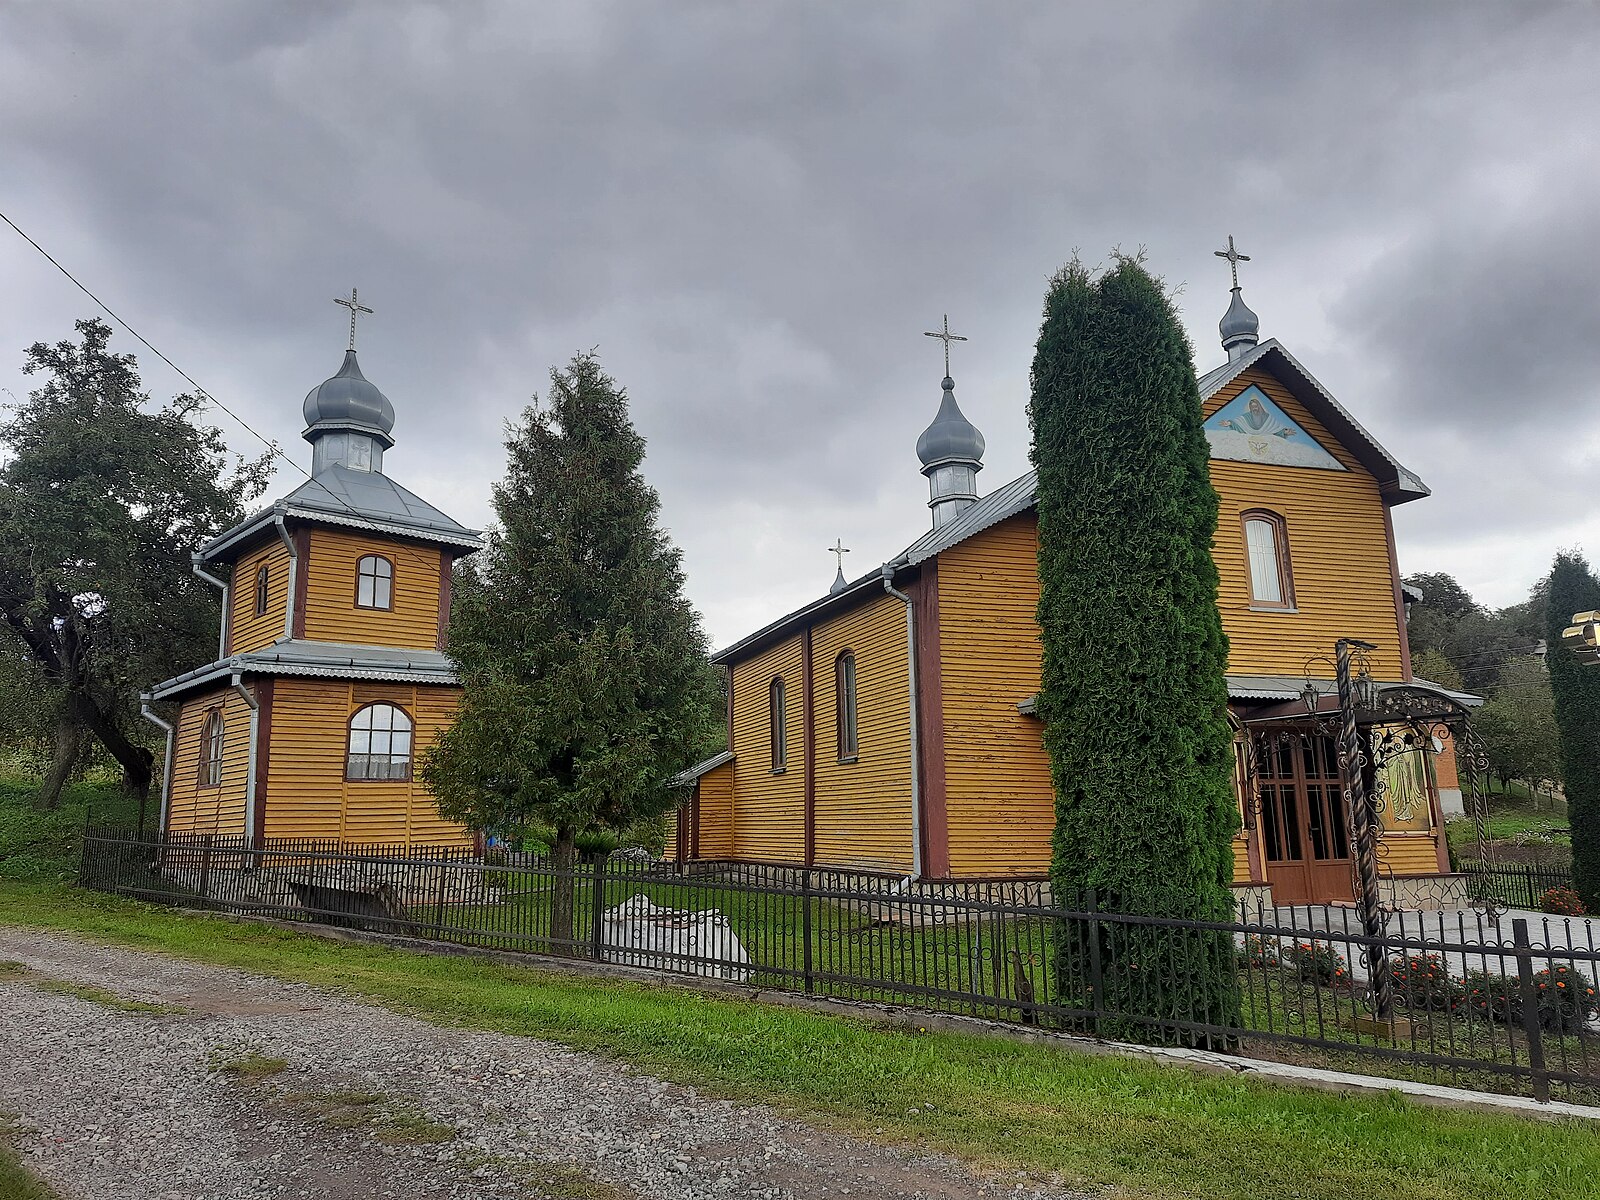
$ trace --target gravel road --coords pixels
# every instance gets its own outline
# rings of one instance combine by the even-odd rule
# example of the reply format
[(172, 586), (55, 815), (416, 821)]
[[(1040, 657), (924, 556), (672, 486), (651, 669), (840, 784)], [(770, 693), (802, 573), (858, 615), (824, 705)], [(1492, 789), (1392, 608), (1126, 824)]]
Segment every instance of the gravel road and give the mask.
[[(595, 1200), (791, 1197), (1069, 1200), (1066, 1192), (979, 1177), (954, 1160), (888, 1148), (779, 1117), (768, 1109), (713, 1099), (594, 1057), (532, 1039), (438, 1027), (304, 986), (41, 932), (0, 928), (0, 960), (23, 966), (0, 969), (0, 1113), (14, 1117), (13, 1140), (30, 1166), (69, 1200), (260, 1200), (286, 1198), (568, 1197)], [(74, 983), (177, 1011), (131, 1011), (73, 993)]]

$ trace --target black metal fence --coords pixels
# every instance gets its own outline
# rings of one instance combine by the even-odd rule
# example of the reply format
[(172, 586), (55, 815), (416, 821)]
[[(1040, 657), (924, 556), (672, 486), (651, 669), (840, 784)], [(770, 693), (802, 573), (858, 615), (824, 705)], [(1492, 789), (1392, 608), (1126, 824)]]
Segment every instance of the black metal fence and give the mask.
[[(694, 870), (618, 856), (583, 859), (566, 866), (519, 853), (486, 859), (460, 847), (360, 847), (277, 841), (251, 848), (241, 837), (150, 837), (102, 828), (87, 832), (80, 880), (84, 886), (155, 902), (328, 923), (474, 946), (577, 957), (844, 999), (870, 1001), (1143, 1042), (1206, 1046), (1258, 1057), (1533, 1095), (1600, 1103), (1600, 1024), (1595, 985), (1600, 959), (1589, 922), (1579, 919), (1502, 919), (1489, 912), (1392, 913), (1383, 938), (1364, 937), (1352, 910), (1341, 907), (1241, 908), (1230, 920), (1194, 921), (1109, 912), (1094, 894), (1059, 898), (1040, 882), (922, 882), (861, 873), (699, 863)], [(1374, 996), (1367, 964), (1379, 955), (1391, 962), (1392, 995)]]
[(1506, 907), (1534, 911), (1542, 911), (1550, 893), (1568, 891), (1572, 888), (1572, 875), (1570, 866), (1516, 864), (1487, 864), (1468, 862), (1461, 864), (1461, 871), (1466, 876), (1469, 894), (1474, 900), (1482, 900)]

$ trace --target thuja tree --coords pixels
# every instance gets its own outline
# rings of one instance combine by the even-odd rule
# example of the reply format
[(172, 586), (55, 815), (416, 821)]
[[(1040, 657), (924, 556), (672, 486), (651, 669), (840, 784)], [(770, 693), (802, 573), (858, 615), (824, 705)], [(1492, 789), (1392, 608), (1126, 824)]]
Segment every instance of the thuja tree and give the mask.
[[(1051, 884), (1063, 904), (1093, 900), (1103, 911), (1209, 921), (1230, 920), (1231, 838), (1237, 826), (1225, 679), (1227, 648), (1217, 606), (1218, 577), (1211, 551), (1218, 516), (1190, 347), (1163, 287), (1136, 258), (1118, 256), (1110, 269), (1096, 275), (1075, 260), (1051, 280), (1031, 375), (1032, 458), (1038, 473), (1039, 568), (1043, 677), (1039, 703), (1056, 798)], [(1230, 935), (1106, 923), (1064, 922), (1056, 968), (1062, 1003), (1090, 1007), (1094, 988), (1104, 1009), (1134, 1018), (1101, 1026), (1108, 1032), (1165, 1040), (1214, 1042), (1170, 1022), (1228, 1025), (1238, 1022), (1237, 978)]]
[(1589, 665), (1561, 643), (1561, 635), (1575, 613), (1600, 610), (1600, 585), (1584, 557), (1563, 553), (1556, 558), (1547, 591), (1546, 608), (1547, 661), (1560, 740), (1561, 767), (1571, 826), (1574, 888), (1589, 912), (1600, 911), (1600, 665)]
[(464, 690), (456, 721), (425, 759), (422, 772), (444, 815), (478, 827), (515, 829), (537, 824), (555, 829), (552, 852), (557, 869), (552, 934), (559, 943), (573, 938), (575, 865), (581, 835), (616, 830), (665, 812), (679, 800), (666, 781), (705, 750), (715, 737), (716, 685), (697, 615), (684, 597), (679, 553), (658, 524), (659, 499), (640, 474), (646, 444), (630, 424), (626, 395), (590, 355), (552, 373), (549, 397), (529, 408), (509, 433), (507, 474), (492, 493), (499, 527), (489, 533), (487, 548), (456, 573), (448, 648), (458, 667)]

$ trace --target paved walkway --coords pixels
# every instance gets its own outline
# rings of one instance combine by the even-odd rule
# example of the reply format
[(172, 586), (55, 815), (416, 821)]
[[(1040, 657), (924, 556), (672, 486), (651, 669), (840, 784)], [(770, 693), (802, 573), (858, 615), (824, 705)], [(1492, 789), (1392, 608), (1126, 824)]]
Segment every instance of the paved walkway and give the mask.
[[(607, 1061), (532, 1039), (438, 1027), (308, 987), (36, 931), (0, 928), (0, 962), (16, 963), (0, 971), (0, 1113), (18, 1117), (23, 1159), (69, 1200), (246, 1200), (499, 1197), (589, 1197), (593, 1200), (820, 1197), (1069, 1200), (1064, 1191), (981, 1178), (952, 1159), (897, 1150), (779, 1117), (768, 1109), (715, 1100)], [(70, 993), (72, 984), (90, 985), (167, 1012), (131, 1011)]]

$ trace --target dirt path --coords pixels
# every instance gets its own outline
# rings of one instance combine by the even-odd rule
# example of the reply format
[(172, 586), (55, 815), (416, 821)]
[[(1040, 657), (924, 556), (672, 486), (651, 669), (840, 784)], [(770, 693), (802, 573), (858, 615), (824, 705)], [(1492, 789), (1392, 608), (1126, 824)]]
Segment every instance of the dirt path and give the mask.
[(950, 1160), (892, 1150), (779, 1118), (769, 1110), (722, 1101), (538, 1040), (441, 1028), (303, 986), (34, 931), (0, 929), (0, 960), (23, 965), (0, 969), (0, 1113), (18, 1117), (24, 1160), (68, 1200), (187, 1200), (404, 1197), (408, 1200), (528, 1196), (594, 1198), (772, 1197), (961, 1200), (1004, 1196), (1064, 1200), (1066, 1193), (982, 1179)]

